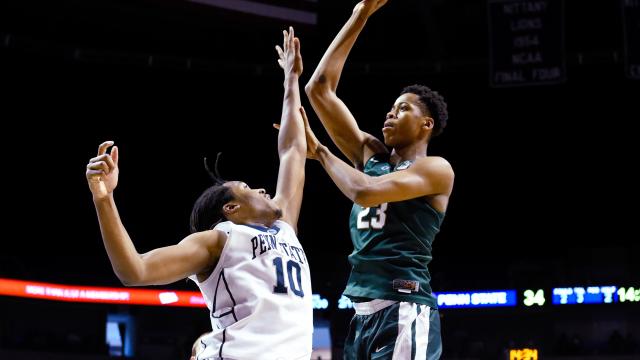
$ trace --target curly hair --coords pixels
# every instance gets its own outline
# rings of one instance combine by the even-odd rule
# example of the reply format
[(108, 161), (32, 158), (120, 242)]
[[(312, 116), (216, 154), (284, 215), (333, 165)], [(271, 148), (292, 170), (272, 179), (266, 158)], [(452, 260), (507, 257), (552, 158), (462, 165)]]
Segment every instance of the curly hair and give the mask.
[(427, 86), (415, 84), (405, 87), (400, 94), (412, 93), (418, 96), (423, 106), (424, 104), (424, 112), (426, 114), (434, 119), (434, 128), (431, 136), (436, 136), (442, 133), (447, 124), (448, 118), (447, 104), (442, 96), (437, 92), (432, 90)]

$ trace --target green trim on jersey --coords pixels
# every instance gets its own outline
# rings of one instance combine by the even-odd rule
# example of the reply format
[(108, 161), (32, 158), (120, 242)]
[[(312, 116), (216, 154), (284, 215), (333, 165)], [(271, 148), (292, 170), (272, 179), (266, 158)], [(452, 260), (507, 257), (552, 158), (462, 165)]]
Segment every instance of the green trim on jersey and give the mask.
[[(423, 197), (403, 201), (381, 204), (376, 207), (364, 208), (354, 203), (350, 217), (350, 230), (354, 250), (349, 257), (352, 269), (344, 294), (354, 301), (367, 301), (371, 299), (383, 299), (419, 303), (437, 310), (437, 303), (430, 286), (431, 277), (427, 267), (432, 259), (432, 244), (444, 218), (444, 214), (433, 209)], [(364, 169), (365, 175), (378, 176), (406, 169), (411, 165), (412, 161), (402, 161), (394, 169), (387, 154), (377, 154), (367, 161)]]

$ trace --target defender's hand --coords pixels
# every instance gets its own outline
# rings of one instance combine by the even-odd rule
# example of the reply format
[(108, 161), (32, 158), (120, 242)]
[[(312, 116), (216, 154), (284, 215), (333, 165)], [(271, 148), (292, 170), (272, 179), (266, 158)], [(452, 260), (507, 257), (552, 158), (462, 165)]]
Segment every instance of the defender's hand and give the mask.
[(311, 159), (318, 160), (318, 149), (322, 146), (315, 135), (310, 127), (309, 123), (308, 118), (304, 109), (304, 107), (300, 107), (300, 112), (302, 116), (304, 122), (307, 147), (307, 158)]
[(285, 71), (285, 75), (292, 74), (301, 75), (303, 70), (303, 64), (300, 49), (300, 40), (295, 36), (293, 27), (289, 27), (289, 31), (285, 30), (283, 32), (283, 44), (282, 48), (277, 45), (275, 47), (279, 57), (278, 62), (279, 66)]
[[(310, 127), (309, 123), (304, 107), (300, 107), (300, 112), (304, 122), (305, 130), (305, 134), (307, 146), (307, 152), (306, 157), (310, 159), (318, 160), (317, 153), (318, 149), (322, 146), (318, 140)], [(275, 129), (280, 130), (280, 124), (274, 123), (273, 126)]]

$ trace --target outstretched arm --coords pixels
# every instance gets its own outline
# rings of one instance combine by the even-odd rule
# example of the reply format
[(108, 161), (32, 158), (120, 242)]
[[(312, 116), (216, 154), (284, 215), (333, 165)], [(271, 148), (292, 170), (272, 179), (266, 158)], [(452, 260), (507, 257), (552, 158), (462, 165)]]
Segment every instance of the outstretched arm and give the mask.
[(293, 28), (289, 27), (289, 31), (284, 31), (283, 47), (275, 46), (279, 56), (278, 62), (284, 71), (284, 94), (282, 112), (282, 119), (278, 139), (278, 150), (280, 162), (276, 193), (274, 200), (283, 211), (283, 220), (296, 229), (302, 200), (305, 177), (304, 169), (306, 158), (306, 145), (303, 121), (299, 110), (301, 106), (299, 83), (299, 78), (303, 69), (299, 39), (295, 37)]
[(387, 2), (387, 0), (362, 0), (355, 7), (351, 16), (326, 51), (305, 89), (313, 108), (333, 141), (344, 155), (358, 168), (362, 168), (366, 160), (375, 153), (386, 152), (386, 148), (377, 138), (360, 130), (356, 121), (349, 109), (337, 95), (336, 91), (345, 62), (358, 36), (364, 27), (368, 18), (377, 10)]
[(176, 245), (156, 249), (144, 254), (139, 254), (120, 219), (114, 199), (113, 192), (117, 185), (119, 170), (118, 166), (119, 152), (117, 147), (113, 147), (111, 154), (106, 152), (114, 144), (110, 140), (100, 145), (97, 156), (91, 159), (87, 167), (86, 175), (93, 198), (99, 222), (104, 245), (115, 273), (126, 286), (168, 284), (194, 274), (204, 272), (214, 267), (227, 237), (225, 234), (214, 230), (192, 234)]
[(306, 116), (303, 112), (307, 142), (307, 156), (320, 162), (325, 170), (344, 195), (354, 202), (363, 207), (369, 207), (388, 202), (394, 202), (426, 196), (443, 195), (450, 195), (453, 185), (454, 173), (449, 163), (444, 159), (437, 157), (426, 157), (418, 159), (411, 167), (406, 170), (375, 177), (367, 175), (353, 168), (330, 152), (327, 147), (319, 143), (310, 127)]

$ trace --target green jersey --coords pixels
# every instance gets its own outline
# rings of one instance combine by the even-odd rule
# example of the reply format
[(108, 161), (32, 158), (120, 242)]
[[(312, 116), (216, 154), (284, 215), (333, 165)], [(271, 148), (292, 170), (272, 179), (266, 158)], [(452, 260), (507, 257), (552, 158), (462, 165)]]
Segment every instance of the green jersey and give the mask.
[[(432, 258), (432, 243), (439, 230), (445, 214), (434, 210), (422, 197), (403, 201), (384, 203), (374, 207), (364, 208), (354, 203), (350, 217), (350, 229), (354, 250), (349, 259), (352, 269), (344, 294), (356, 301), (367, 301), (371, 299), (382, 299), (402, 301), (424, 304), (437, 310), (437, 303), (430, 286), (431, 277), (427, 267)], [(377, 154), (367, 161), (364, 169), (365, 175), (378, 176), (405, 169), (411, 166), (412, 161), (402, 161), (394, 168), (386, 154)]]

